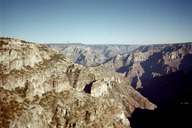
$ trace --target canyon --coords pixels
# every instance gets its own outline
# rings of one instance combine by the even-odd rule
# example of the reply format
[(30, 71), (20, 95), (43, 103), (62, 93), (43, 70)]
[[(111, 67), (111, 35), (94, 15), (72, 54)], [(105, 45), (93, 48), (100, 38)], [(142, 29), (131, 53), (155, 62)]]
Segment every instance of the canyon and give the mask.
[(130, 123), (129, 118), (136, 108), (154, 110), (157, 106), (144, 97), (131, 86), (128, 79), (126, 79), (123, 75), (113, 71), (107, 70), (100, 66), (92, 67), (88, 67), (73, 63), (73, 62), (58, 51), (50, 48), (46, 45), (38, 44), (17, 39), (9, 38), (0, 38), (0, 74), (1, 78), (0, 83), (0, 126), (3, 128), (50, 128), (59, 128), (63, 127), (68, 128), (95, 128), (93, 127), (102, 128), (130, 128)]
[[(187, 127), (191, 126), (191, 122), (189, 118), (187, 118), (191, 116), (192, 98), (192, 85), (191, 87), (192, 79), (192, 42), (186, 43), (164, 44), (138, 45), (92, 45), (78, 44), (78, 46), (73, 44), (60, 44), (58, 49), (58, 45), (48, 45), (54, 48), (59, 50), (65, 55), (69, 57), (74, 62), (88, 67), (93, 66), (101, 67), (107, 70), (114, 71), (123, 75), (130, 82), (131, 86), (158, 106), (154, 111), (142, 110), (136, 109), (130, 119), (132, 128), (147, 128), (178, 127)], [(98, 58), (90, 60), (89, 58), (94, 56), (101, 57), (102, 62), (98, 62)], [(67, 54), (68, 49), (73, 50), (72, 55)], [(175, 127), (176, 121), (177, 123)]]
[(43, 44), (30, 42), (18, 39), (1, 37), (0, 40), (0, 104), (0, 126), (3, 128), (79, 128), (136, 128), (172, 127), (176, 121), (178, 127), (186, 127), (190, 125), (190, 120), (186, 117), (191, 115), (190, 110), (192, 103), (192, 89), (191, 85), (192, 75), (192, 43), (163, 44), (149, 45), (97, 45), (75, 44)]

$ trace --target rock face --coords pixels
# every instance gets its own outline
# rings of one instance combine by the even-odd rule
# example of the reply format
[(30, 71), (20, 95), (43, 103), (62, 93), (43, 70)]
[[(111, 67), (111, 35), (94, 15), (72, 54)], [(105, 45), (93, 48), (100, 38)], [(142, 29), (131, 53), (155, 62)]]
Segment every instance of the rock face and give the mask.
[(154, 110), (156, 106), (150, 102), (131, 87), (128, 80), (121, 74), (106, 70), (103, 66), (95, 67), (85, 67), (81, 65), (75, 64), (68, 59), (62, 54), (55, 50), (51, 49), (44, 45), (36, 44), (20, 40), (8, 38), (0, 38), (0, 92), (0, 127), (5, 128), (58, 128), (130, 128), (130, 123), (127, 117), (130, 117), (133, 111), (137, 108)]

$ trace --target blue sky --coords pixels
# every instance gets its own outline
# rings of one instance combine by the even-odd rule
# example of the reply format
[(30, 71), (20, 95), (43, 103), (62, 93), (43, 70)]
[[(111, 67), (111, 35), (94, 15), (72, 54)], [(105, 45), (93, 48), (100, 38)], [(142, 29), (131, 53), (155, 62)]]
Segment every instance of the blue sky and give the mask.
[(86, 43), (90, 44), (95, 43), (120, 43), (127, 44), (138, 43), (136, 44), (145, 43), (164, 43), (185, 42), (192, 41), (192, 0), (0, 0), (0, 26), (1, 36), (5, 36), (14, 37), (36, 42), (63, 43), (67, 42), (76, 43)]

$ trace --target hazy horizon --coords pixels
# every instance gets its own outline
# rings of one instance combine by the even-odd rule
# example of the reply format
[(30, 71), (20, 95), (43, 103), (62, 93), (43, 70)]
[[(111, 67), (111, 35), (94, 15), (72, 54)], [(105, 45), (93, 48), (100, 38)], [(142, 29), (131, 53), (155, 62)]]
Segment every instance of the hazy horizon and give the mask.
[(111, 0), (80, 0), (82, 1), (74, 0), (35, 0), (31, 1), (27, 0), (0, 0), (0, 36), (12, 37), (29, 41), (41, 43), (71, 43), (94, 44), (146, 44), (169, 43), (173, 43), (192, 42), (192, 1), (188, 0)]

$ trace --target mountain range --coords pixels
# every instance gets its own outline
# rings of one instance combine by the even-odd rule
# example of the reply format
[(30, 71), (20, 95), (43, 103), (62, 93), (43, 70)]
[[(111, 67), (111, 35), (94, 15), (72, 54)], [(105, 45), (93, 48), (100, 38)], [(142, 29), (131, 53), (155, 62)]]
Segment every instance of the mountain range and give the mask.
[(103, 67), (107, 69), (115, 71), (119, 73), (123, 73), (130, 81), (132, 85), (136, 88), (142, 88), (142, 81), (147, 81), (156, 77), (158, 77), (182, 70), (187, 71), (192, 68), (191, 61), (192, 63), (192, 43), (180, 43), (176, 44), (168, 44), (146, 45), (142, 46), (138, 45), (95, 45), (73, 44), (49, 44), (48, 46), (59, 50), (67, 57), (71, 59), (75, 63), (90, 67), (99, 66)]
[(18, 39), (1, 37), (0, 40), (0, 104), (0, 126), (3, 128), (81, 128), (150, 128), (188, 127), (192, 125), (190, 121), (192, 102), (192, 43), (163, 44), (149, 45), (96, 45), (74, 44), (43, 44), (30, 42)]
[[(192, 45), (191, 41), (186, 43), (165, 44), (143, 45), (85, 45), (81, 44), (77, 45), (66, 44), (54, 45), (48, 45), (61, 51), (64, 55), (69, 57), (75, 63), (81, 64), (85, 66), (90, 67), (94, 66), (101, 67), (109, 71), (114, 71), (121, 74), (130, 82), (131, 86), (139, 91), (143, 95), (159, 107), (154, 111), (141, 110), (137, 110), (133, 114), (131, 119), (133, 128), (143, 128), (172, 127), (177, 121), (177, 127), (186, 127), (191, 126), (190, 120), (186, 117), (192, 114), (190, 111), (192, 106), (192, 85), (191, 87), (192, 79)], [(155, 124), (159, 124), (158, 126)]]

